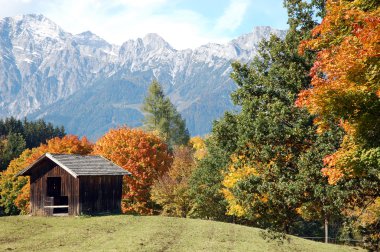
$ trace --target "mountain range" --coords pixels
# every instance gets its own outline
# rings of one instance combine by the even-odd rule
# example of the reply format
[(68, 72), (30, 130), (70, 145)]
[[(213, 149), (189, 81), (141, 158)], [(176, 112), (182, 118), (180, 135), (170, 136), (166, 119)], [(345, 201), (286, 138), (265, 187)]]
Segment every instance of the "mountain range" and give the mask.
[(231, 62), (238, 60), (247, 63), (256, 56), (259, 43), (262, 39), (268, 39), (272, 33), (283, 38), (287, 32), (269, 27), (255, 27), (252, 32), (241, 36), (225, 44), (210, 43), (194, 49), (177, 50), (157, 34), (147, 34), (145, 37), (127, 41), (121, 45), (111, 44), (89, 31), (74, 35), (65, 31), (43, 15), (30, 14), (0, 19), (0, 118), (12, 116), (20, 118), (38, 119), (42, 118), (57, 125), (64, 125), (68, 133), (87, 136), (94, 141), (109, 129), (122, 125), (134, 127), (140, 126), (143, 115), (141, 111), (141, 104), (146, 94), (147, 88), (153, 79), (157, 79), (162, 85), (166, 94), (185, 119), (191, 135), (204, 135), (210, 131), (212, 122), (228, 110), (235, 109), (230, 99), (230, 93), (237, 87), (230, 78)]

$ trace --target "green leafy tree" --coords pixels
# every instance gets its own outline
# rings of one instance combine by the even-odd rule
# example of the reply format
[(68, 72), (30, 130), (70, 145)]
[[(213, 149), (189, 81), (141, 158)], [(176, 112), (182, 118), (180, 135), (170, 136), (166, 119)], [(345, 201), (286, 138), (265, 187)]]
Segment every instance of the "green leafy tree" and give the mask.
[(143, 106), (143, 110), (145, 113), (144, 126), (149, 130), (154, 131), (158, 131), (161, 136), (167, 141), (170, 146), (179, 145), (186, 145), (189, 141), (189, 133), (186, 127), (185, 121), (178, 112), (175, 107), (168, 98), (165, 97), (163, 90), (160, 84), (155, 80), (153, 80), (148, 90), (148, 93), (144, 101)]
[[(0, 171), (5, 169), (8, 165), (11, 160), (19, 155), (23, 149), (27, 148), (32, 148), (36, 147), (50, 139), (56, 137), (62, 137), (66, 134), (63, 127), (54, 127), (51, 123), (47, 123), (43, 120), (31, 121), (26, 120), (28, 119), (20, 120), (11, 117), (0, 121), (0, 137), (1, 141), (0, 148)], [(23, 148), (21, 151), (20, 148)]]
[[(318, 201), (320, 207), (318, 216), (313, 216), (312, 220), (323, 223), (333, 210), (338, 208), (341, 201), (334, 203), (333, 192), (338, 191), (338, 187), (329, 186), (320, 171), (323, 164), (320, 159), (316, 164), (309, 161), (321, 158), (320, 153), (327, 153), (334, 150), (340, 140), (339, 135), (330, 135), (320, 140), (313, 122), (313, 117), (309, 115), (305, 109), (298, 108), (295, 104), (298, 92), (310, 84), (309, 72), (315, 56), (311, 53), (300, 56), (297, 49), (300, 42), (303, 38), (310, 36), (311, 29), (316, 25), (314, 8), (323, 8), (323, 1), (285, 1), (289, 14), (290, 30), (284, 41), (274, 36), (267, 41), (262, 42), (259, 49), (259, 56), (250, 64), (234, 63), (231, 76), (239, 88), (231, 95), (235, 105), (241, 106), (241, 113), (228, 113), (214, 125), (212, 135), (220, 152), (211, 153), (196, 171), (206, 174), (204, 186), (205, 192), (198, 190), (199, 195), (204, 195), (213, 188), (213, 197), (201, 198), (201, 207), (209, 199), (214, 199), (214, 202), (222, 202), (218, 205), (221, 209), (224, 201), (228, 214), (247, 219), (252, 224), (262, 227), (290, 233), (295, 232), (298, 221), (309, 221), (307, 217), (314, 210), (306, 208), (312, 201)], [(225, 200), (216, 201), (219, 191), (223, 192)], [(312, 156), (317, 148), (320, 152), (316, 158)], [(206, 167), (208, 172), (201, 172)], [(207, 180), (210, 175), (214, 180)]]
[(269, 228), (281, 231), (290, 232), (291, 226), (299, 216), (296, 210), (300, 203), (300, 195), (295, 193), (298, 189), (294, 180), (299, 172), (297, 163), (301, 154), (311, 146), (314, 136), (314, 129), (311, 118), (306, 111), (295, 107), (294, 102), (298, 91), (310, 81), (307, 73), (310, 66), (308, 60), (297, 55), (297, 44), (293, 34), (288, 36), (285, 41), (273, 36), (267, 41), (263, 41), (260, 46), (259, 55), (250, 65), (237, 63), (233, 63), (233, 71), (231, 76), (238, 86), (232, 97), (234, 103), (242, 107), (241, 112), (235, 115), (236, 126), (233, 132), (237, 138), (234, 154), (238, 159), (232, 162), (230, 169), (226, 173), (223, 183), (227, 188), (224, 193), (229, 203), (229, 214), (248, 219), (260, 227)]
[(1, 152), (0, 155), (1, 155), (0, 164), (0, 170), (2, 170), (6, 169), (10, 161), (20, 155), (26, 147), (26, 143), (22, 135), (18, 133), (10, 133), (2, 142), (2, 149), (0, 145)]
[(198, 162), (197, 167), (192, 174), (189, 183), (189, 189), (192, 200), (192, 208), (189, 214), (189, 216), (197, 218), (218, 220), (223, 221), (229, 221), (233, 219), (226, 215), (227, 202), (223, 196), (221, 191), (222, 187), (221, 182), (223, 178), (222, 172), (228, 164), (228, 160), (229, 154), (221, 148), (213, 135), (206, 140), (207, 154)]
[[(298, 222), (302, 226), (296, 224), (291, 233), (310, 236), (322, 236), (322, 231), (321, 226), (324, 225), (325, 241), (328, 242), (327, 237), (332, 237), (339, 238), (342, 226), (345, 219), (342, 212), (350, 198), (350, 195), (357, 193), (350, 189), (349, 185), (344, 181), (336, 185), (332, 185), (328, 183), (328, 178), (320, 174), (324, 164), (322, 160), (324, 156), (333, 152), (338, 148), (343, 136), (343, 131), (336, 127), (335, 128), (317, 135), (312, 145), (308, 150), (301, 154), (297, 163), (299, 172), (296, 176), (295, 181), (296, 195), (299, 195), (300, 204), (296, 212), (302, 217), (305, 222)], [(311, 223), (318, 226), (318, 229), (308, 227)], [(299, 229), (302, 229), (300, 233)]]

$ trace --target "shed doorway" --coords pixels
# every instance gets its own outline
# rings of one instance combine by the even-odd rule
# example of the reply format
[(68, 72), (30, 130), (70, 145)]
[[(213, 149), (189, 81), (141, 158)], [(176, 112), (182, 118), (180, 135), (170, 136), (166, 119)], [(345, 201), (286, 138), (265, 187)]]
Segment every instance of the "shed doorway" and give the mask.
[(61, 177), (47, 177), (47, 196), (50, 197), (54, 197), (61, 196)]
[(61, 177), (47, 177), (46, 199), (45, 204), (45, 208), (48, 208), (48, 215), (58, 215), (62, 214), (67, 215), (68, 213), (68, 196), (65, 196), (61, 195)]

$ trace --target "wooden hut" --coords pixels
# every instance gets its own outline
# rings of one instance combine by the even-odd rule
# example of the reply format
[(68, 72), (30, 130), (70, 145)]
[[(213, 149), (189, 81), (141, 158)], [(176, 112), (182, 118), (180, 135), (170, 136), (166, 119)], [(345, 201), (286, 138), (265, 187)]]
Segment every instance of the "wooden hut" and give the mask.
[(72, 215), (102, 213), (120, 213), (121, 205), (123, 175), (130, 175), (129, 172), (100, 156), (90, 155), (80, 155), (54, 154), (46, 153), (32, 164), (20, 172), (17, 176), (30, 176), (30, 193), (31, 215)]

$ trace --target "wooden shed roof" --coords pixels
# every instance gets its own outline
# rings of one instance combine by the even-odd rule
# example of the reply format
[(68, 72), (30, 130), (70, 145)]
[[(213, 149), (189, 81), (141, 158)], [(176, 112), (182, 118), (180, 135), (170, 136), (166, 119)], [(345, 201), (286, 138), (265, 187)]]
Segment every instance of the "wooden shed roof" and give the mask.
[(32, 164), (17, 174), (17, 176), (24, 175), (30, 175), (30, 170), (37, 164), (43, 160), (47, 158), (54, 162), (73, 176), (75, 177), (82, 176), (110, 175), (131, 175), (131, 173), (127, 171), (105, 158), (101, 156), (95, 155), (86, 155), (64, 154), (56, 154), (46, 153), (39, 158)]

